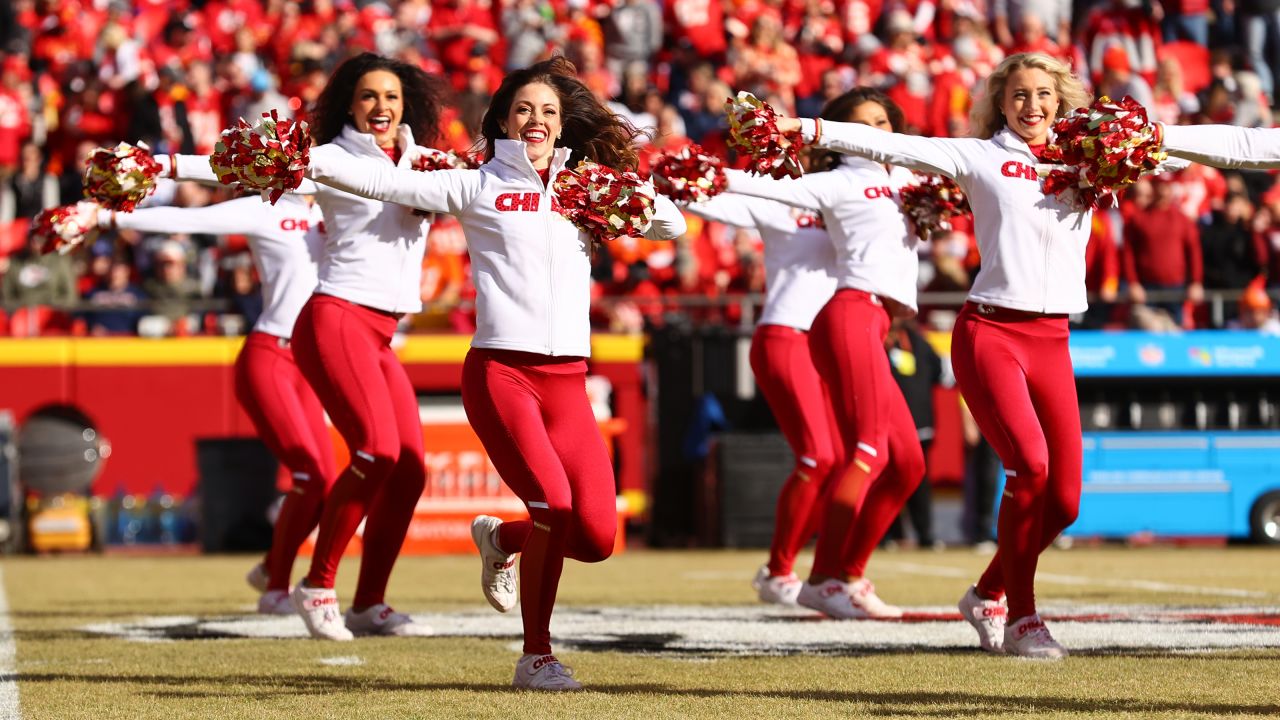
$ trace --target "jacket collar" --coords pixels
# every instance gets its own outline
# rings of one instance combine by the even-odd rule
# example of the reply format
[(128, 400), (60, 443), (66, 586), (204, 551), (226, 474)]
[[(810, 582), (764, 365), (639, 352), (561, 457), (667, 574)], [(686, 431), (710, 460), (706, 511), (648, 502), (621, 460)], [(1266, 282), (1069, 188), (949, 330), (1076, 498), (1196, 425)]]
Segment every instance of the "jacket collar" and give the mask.
[[(340, 134), (335, 140), (338, 145), (355, 155), (376, 158), (381, 158), (390, 162), (390, 158), (377, 144), (372, 134), (360, 132), (348, 123), (343, 128)], [(398, 126), (396, 144), (400, 150), (403, 158), (408, 157), (410, 148), (414, 147), (414, 141), (412, 132), (408, 126), (402, 123)]]
[[(992, 141), (998, 145), (1009, 151), (1026, 155), (1034, 160), (1035, 157), (1027, 143), (1006, 125), (992, 137)], [(1053, 141), (1052, 133), (1050, 135), (1049, 142)]]
[[(495, 141), (494, 160), (498, 161), (527, 175), (537, 178), (537, 172), (528, 158), (526, 151), (526, 144), (521, 140), (499, 139)], [(572, 153), (571, 149), (567, 147), (559, 147), (554, 150), (550, 166), (552, 179), (566, 166)]]

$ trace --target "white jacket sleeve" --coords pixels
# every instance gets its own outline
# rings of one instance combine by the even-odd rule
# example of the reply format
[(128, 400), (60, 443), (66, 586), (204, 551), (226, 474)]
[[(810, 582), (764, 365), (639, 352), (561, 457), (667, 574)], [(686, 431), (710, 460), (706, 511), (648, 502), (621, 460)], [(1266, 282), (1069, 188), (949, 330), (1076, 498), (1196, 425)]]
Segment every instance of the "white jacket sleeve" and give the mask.
[(1170, 155), (1214, 167), (1228, 169), (1280, 169), (1280, 128), (1248, 128), (1226, 125), (1208, 125), (1186, 126), (1164, 125), (1164, 148)]
[(479, 193), (483, 183), (482, 172), (478, 170), (441, 170), (425, 172), (399, 168), (375, 160), (355, 157), (336, 147), (326, 145), (312, 149), (308, 176), (325, 185), (360, 196), (432, 212), (439, 212), (456, 215), (466, 209)]
[(150, 233), (200, 233), (214, 235), (241, 234), (256, 234), (270, 223), (271, 206), (264, 204), (258, 197), (246, 197), (197, 208), (167, 207), (142, 208), (128, 213), (116, 213), (100, 212), (99, 225), (114, 223), (118, 228)]
[(755, 175), (739, 170), (727, 169), (725, 173), (728, 183), (728, 190), (734, 193), (772, 200), (803, 209), (818, 211), (831, 204), (827, 197), (828, 184), (820, 172), (795, 179), (775, 179), (768, 177)]
[(784, 233), (794, 232), (797, 226), (792, 211), (788, 206), (772, 200), (765, 201), (743, 194), (727, 191), (703, 202), (693, 203), (683, 206), (686, 211), (710, 221), (717, 222), (732, 226), (757, 230), (770, 229)]
[[(815, 143), (819, 147), (842, 153), (861, 156), (877, 162), (905, 167), (919, 172), (943, 174), (954, 179), (964, 172), (965, 166), (954, 146), (957, 140), (945, 138), (928, 138), (884, 131), (863, 124), (834, 122), (823, 120), (822, 125), (823, 136)], [(805, 140), (812, 142), (816, 131), (816, 122), (811, 119), (801, 119), (802, 131)]]
[(687, 230), (687, 223), (679, 208), (668, 198), (658, 193), (655, 198), (655, 212), (649, 228), (645, 233), (646, 238), (654, 240), (673, 240), (683, 235)]
[[(161, 167), (160, 176), (180, 181), (188, 181), (216, 185), (221, 185), (210, 164), (210, 155), (162, 155), (154, 156)], [(317, 193), (317, 186), (315, 182), (304, 178), (298, 188), (289, 191), (298, 194), (308, 195)]]

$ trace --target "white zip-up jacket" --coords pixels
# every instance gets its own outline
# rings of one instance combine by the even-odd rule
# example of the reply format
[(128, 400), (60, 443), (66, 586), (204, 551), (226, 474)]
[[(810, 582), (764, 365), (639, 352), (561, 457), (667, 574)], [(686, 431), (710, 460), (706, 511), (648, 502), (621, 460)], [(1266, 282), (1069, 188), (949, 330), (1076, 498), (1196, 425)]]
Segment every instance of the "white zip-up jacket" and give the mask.
[(836, 254), (829, 234), (818, 222), (820, 216), (773, 201), (757, 199), (731, 192), (724, 192), (706, 201), (684, 205), (685, 210), (711, 221), (758, 230), (764, 245), (764, 262), (766, 274), (766, 298), (758, 324), (780, 325), (808, 331), (817, 314), (836, 290), (835, 265)]
[(883, 164), (860, 158), (848, 158), (833, 170), (804, 175), (800, 178), (776, 180), (735, 170), (726, 171), (730, 191), (771, 199), (796, 207), (822, 212), (835, 255), (835, 273), (838, 288), (854, 289), (889, 298), (916, 312), (919, 263), (917, 252), (918, 239), (901, 210), (901, 188), (912, 183), (913, 175), (902, 167), (886, 168)]
[(1163, 147), (1172, 156), (1219, 168), (1230, 169), (1280, 169), (1280, 128), (1247, 128), (1228, 125), (1206, 125), (1184, 126), (1165, 124), (1163, 128)]
[(129, 213), (100, 213), (99, 224), (107, 228), (112, 221), (119, 228), (152, 233), (202, 233), (214, 235), (242, 234), (248, 238), (262, 285), (264, 310), (252, 329), (279, 337), (290, 338), (298, 314), (317, 286), (317, 268), (325, 242), (320, 209), (300, 196), (286, 195), (274, 207), (251, 195), (200, 208), (159, 207), (139, 209)]
[[(590, 244), (586, 235), (554, 209), (555, 199), (528, 159), (523, 141), (497, 140), (494, 158), (475, 170), (443, 170), (427, 173), (393, 168), (385, 163), (356, 161), (333, 154), (313, 152), (309, 175), (315, 180), (358, 195), (458, 217), (467, 240), (477, 298), (477, 327), (472, 347), (530, 352), (548, 356), (590, 356)], [(647, 238), (674, 239), (685, 231), (685, 220), (673, 203), (659, 195)], [(550, 177), (554, 178), (569, 160), (570, 149), (558, 148), (552, 159)]]
[[(396, 313), (415, 313), (421, 310), (421, 270), (431, 219), (416, 215), (408, 208), (344, 192), (305, 181), (294, 193), (313, 193), (324, 215), (326, 244), (319, 270), (319, 281), (316, 291), (380, 310)], [(332, 165), (365, 160), (408, 170), (419, 156), (440, 151), (416, 145), (408, 126), (401, 124), (397, 141), (402, 155), (397, 166), (377, 144), (372, 134), (362, 133), (347, 124), (335, 141), (311, 148), (311, 157), (329, 158)], [(217, 181), (209, 165), (207, 156), (176, 156), (178, 180)], [(159, 155), (163, 169), (168, 170), (168, 158)]]
[[(967, 138), (926, 138), (886, 132), (865, 125), (823, 121), (823, 134), (818, 146), (924, 172), (942, 174), (955, 179), (966, 193), (975, 217), (975, 230), (982, 263), (969, 294), (970, 301), (1011, 309), (1043, 313), (1079, 313), (1087, 309), (1085, 282), (1085, 251), (1091, 228), (1091, 211), (1078, 211), (1056, 196), (1044, 194), (1036, 167), (1037, 161), (1026, 142), (1006, 127), (989, 139)], [(815, 121), (804, 119), (801, 126), (806, 138), (814, 138)]]

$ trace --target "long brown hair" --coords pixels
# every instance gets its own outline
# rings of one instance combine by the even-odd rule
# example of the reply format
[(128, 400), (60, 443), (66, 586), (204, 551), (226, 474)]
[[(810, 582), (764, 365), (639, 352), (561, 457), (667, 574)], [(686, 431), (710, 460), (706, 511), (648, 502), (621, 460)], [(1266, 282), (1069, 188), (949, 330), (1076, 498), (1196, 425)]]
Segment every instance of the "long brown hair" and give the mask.
[(1001, 108), (1008, 78), (1016, 70), (1031, 68), (1042, 70), (1053, 78), (1059, 101), (1056, 117), (1060, 118), (1073, 109), (1088, 105), (1091, 99), (1082, 82), (1065, 63), (1041, 53), (1021, 53), (1007, 57), (987, 79), (984, 94), (974, 103), (970, 115), (972, 136), (985, 139), (992, 137), (1007, 124)]
[(555, 91), (561, 104), (562, 134), (556, 142), (556, 147), (570, 147), (579, 159), (585, 158), (621, 171), (638, 169), (638, 160), (633, 141), (642, 133), (623, 117), (615, 114), (602, 104), (578, 77), (575, 66), (561, 55), (507, 74), (494, 95), (482, 119), (481, 130), (485, 160), (493, 159), (496, 140), (508, 138), (500, 126), (506, 120), (516, 93), (520, 88), (533, 83), (544, 83)]

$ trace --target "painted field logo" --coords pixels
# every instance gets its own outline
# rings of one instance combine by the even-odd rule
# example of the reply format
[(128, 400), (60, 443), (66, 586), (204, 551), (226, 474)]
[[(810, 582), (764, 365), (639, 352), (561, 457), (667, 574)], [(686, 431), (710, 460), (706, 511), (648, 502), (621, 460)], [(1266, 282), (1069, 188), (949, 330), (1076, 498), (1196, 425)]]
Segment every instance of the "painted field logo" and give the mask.
[[(978, 650), (975, 634), (952, 607), (909, 607), (903, 619), (892, 621), (829, 621), (812, 612), (761, 606), (649, 606), (639, 607), (563, 608), (556, 611), (556, 644), (566, 649), (631, 652), (690, 657), (809, 655), (860, 655), (878, 652)], [(1255, 607), (1184, 608), (1128, 605), (1059, 605), (1043, 612), (1056, 637), (1074, 653), (1149, 653), (1280, 647), (1280, 609)], [(152, 617), (129, 623), (103, 623), (80, 628), (86, 632), (141, 642), (163, 642), (220, 638), (304, 638), (308, 636), (299, 618), (250, 615), (218, 618)], [(415, 613), (415, 618), (433, 627), (437, 636), (518, 639), (521, 635), (520, 616), (498, 615), (486, 609), (456, 613)]]

